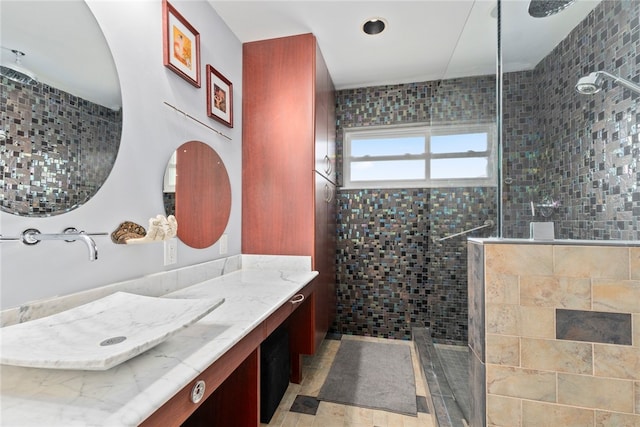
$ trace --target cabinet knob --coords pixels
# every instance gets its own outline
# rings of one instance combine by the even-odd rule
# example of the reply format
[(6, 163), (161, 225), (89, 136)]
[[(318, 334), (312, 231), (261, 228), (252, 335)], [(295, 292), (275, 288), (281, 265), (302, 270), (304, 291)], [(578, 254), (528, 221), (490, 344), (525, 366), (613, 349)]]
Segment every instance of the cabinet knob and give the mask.
[(205, 393), (206, 385), (204, 380), (200, 380), (196, 382), (191, 391), (191, 401), (195, 404), (199, 403), (202, 399), (203, 398)]
[(305, 297), (303, 294), (297, 294), (292, 298), (290, 302), (295, 305), (296, 304), (298, 304), (304, 301)]

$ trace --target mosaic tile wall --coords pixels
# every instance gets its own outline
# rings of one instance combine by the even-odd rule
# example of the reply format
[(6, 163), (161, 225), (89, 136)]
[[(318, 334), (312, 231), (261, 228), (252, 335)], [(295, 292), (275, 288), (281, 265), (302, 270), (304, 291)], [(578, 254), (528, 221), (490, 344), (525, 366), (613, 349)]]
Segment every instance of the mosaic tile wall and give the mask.
[(0, 125), (8, 134), (7, 140), (0, 141), (0, 185), (2, 189), (0, 196), (0, 209), (10, 212), (19, 211), (34, 216), (48, 216), (62, 210), (68, 210), (85, 202), (100, 188), (111, 170), (118, 151), (122, 127), (121, 111), (114, 111), (43, 84), (28, 87), (2, 78), (2, 90), (0, 96)]
[[(513, 184), (504, 186), (504, 237), (528, 237), (527, 222), (532, 219), (529, 201), (539, 202), (545, 195), (561, 201), (562, 206), (549, 217), (556, 225), (556, 237), (573, 239), (620, 240), (640, 240), (640, 171), (638, 165), (640, 150), (640, 96), (605, 79), (602, 92), (590, 96), (578, 94), (573, 88), (578, 78), (596, 70), (603, 70), (640, 83), (640, 1), (621, 0), (617, 1), (604, 1), (549, 54), (532, 72), (508, 74), (505, 78), (504, 128), (505, 174), (513, 179)], [(545, 220), (538, 213), (534, 220)]]
[(503, 225), (503, 236), (515, 238), (529, 238), (529, 223), (534, 220), (543, 220), (544, 218), (533, 218), (531, 211), (531, 201), (537, 201), (542, 199), (542, 191), (538, 186), (541, 176), (539, 161), (543, 149), (541, 145), (542, 130), (538, 128), (537, 115), (538, 117), (537, 88), (533, 83), (534, 79), (533, 70), (524, 72), (506, 73), (503, 77), (503, 184), (502, 190)]
[(427, 302), (431, 290), (426, 286), (429, 269), (428, 239), (429, 223), (425, 219), (428, 215), (428, 194), (421, 190), (368, 190), (339, 192), (338, 201), (338, 277), (338, 332), (360, 335), (408, 338), (407, 326), (423, 317), (420, 313), (428, 311)]
[[(467, 305), (466, 240), (456, 238), (442, 242), (435, 241), (440, 237), (482, 224), (485, 219), (496, 217), (496, 188), (463, 188), (338, 190), (337, 290), (338, 294), (337, 320), (333, 328), (341, 333), (406, 339), (410, 339), (412, 323), (429, 326), (438, 341), (467, 341)], [(495, 77), (475, 78), (345, 90), (337, 92), (337, 159), (340, 183), (342, 162), (342, 129), (346, 127), (378, 126), (405, 123), (421, 123), (474, 122), (495, 120)], [(476, 236), (488, 236), (491, 231), (482, 230)]]
[[(574, 86), (578, 78), (594, 70), (605, 70), (640, 83), (640, 0), (603, 1), (547, 58), (531, 71), (505, 74), (503, 82), (503, 236), (529, 238), (529, 221), (550, 220), (556, 222), (556, 238), (640, 240), (640, 174), (638, 163), (640, 151), (639, 96), (606, 82), (602, 92), (589, 97), (575, 93)], [(431, 328), (436, 341), (467, 341), (466, 248), (463, 241), (435, 242), (435, 237), (475, 226), (496, 215), (496, 188), (455, 188), (389, 192), (389, 200), (372, 190), (339, 190), (339, 234), (337, 255), (338, 319), (334, 326), (339, 332), (407, 338), (411, 322), (423, 323)], [(338, 166), (341, 171), (342, 128), (415, 122), (434, 123), (491, 119), (495, 114), (495, 84), (492, 76), (338, 91), (338, 125), (337, 142)], [(407, 290), (377, 274), (373, 280), (367, 275), (367, 268), (391, 260), (407, 266), (403, 279)], [(379, 243), (395, 241), (385, 226), (402, 217), (413, 232), (412, 239), (423, 241), (411, 248)], [(561, 207), (546, 218), (538, 208), (532, 217), (531, 202), (542, 203), (545, 197), (560, 201)], [(408, 215), (405, 206), (414, 206), (417, 200), (423, 201), (424, 217)], [(355, 247), (376, 247), (377, 253), (353, 255)], [(402, 302), (385, 311), (384, 301), (391, 298)], [(384, 304), (368, 306), (366, 299), (372, 295)], [(406, 258), (423, 261), (421, 271)]]

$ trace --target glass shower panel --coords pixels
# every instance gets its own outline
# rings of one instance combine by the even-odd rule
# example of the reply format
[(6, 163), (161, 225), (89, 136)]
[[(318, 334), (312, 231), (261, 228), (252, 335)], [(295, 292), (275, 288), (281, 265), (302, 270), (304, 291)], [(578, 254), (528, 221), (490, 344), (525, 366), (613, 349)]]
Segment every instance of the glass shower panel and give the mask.
[[(620, 1), (581, 0), (548, 17), (535, 18), (528, 15), (526, 2), (502, 1), (501, 39), (502, 47), (502, 117), (501, 126), (503, 161), (502, 204), (504, 237), (529, 238), (530, 222), (549, 221), (554, 222), (555, 238), (594, 240), (639, 240), (640, 177), (637, 172), (640, 145), (638, 141), (640, 116), (638, 111), (640, 96), (625, 82), (640, 83), (640, 63), (636, 60), (640, 49), (639, 32), (640, 0)], [(579, 93), (575, 85), (584, 77), (589, 77), (594, 84), (589, 94)]]
[[(462, 183), (456, 186), (435, 186), (429, 189), (429, 207), (428, 288), (440, 298), (428, 300), (432, 329), (446, 325), (446, 329), (463, 328), (463, 340), (439, 340), (438, 334), (431, 331), (434, 359), (446, 361), (446, 366), (455, 370), (439, 370), (428, 376), (429, 386), (432, 390), (444, 390), (444, 384), (450, 385), (455, 397), (439, 400), (441, 396), (432, 396), (440, 425), (478, 425), (470, 419), (469, 405), (461, 404), (470, 402), (471, 395), (468, 391), (468, 383), (456, 388), (459, 379), (468, 379), (468, 331), (467, 237), (497, 237), (498, 201), (497, 179), (479, 179), (477, 175), (498, 176), (493, 150), (489, 150), (489, 140), (496, 140), (497, 119), (497, 21), (495, 17), (496, 1), (478, 0), (458, 2), (467, 6), (465, 25), (461, 30), (447, 66), (433, 93), (430, 114), (430, 126), (438, 131), (436, 137), (432, 139), (431, 151), (434, 155), (431, 172), (450, 176), (452, 168)], [(447, 138), (456, 129), (468, 129), (467, 134), (477, 134), (479, 129), (491, 129), (485, 133), (484, 144), (472, 138), (463, 141)], [(463, 357), (455, 364), (445, 357), (448, 350)], [(474, 165), (460, 164), (467, 161), (481, 163), (480, 171), (473, 172)], [(473, 180), (468, 180), (470, 174), (476, 175)], [(441, 415), (442, 406), (446, 414)]]
[[(435, 91), (431, 111), (431, 126), (440, 130), (439, 134), (431, 136), (431, 153), (458, 153), (458, 155), (443, 155), (431, 161), (432, 177), (439, 179), (438, 171), (442, 171), (442, 177), (469, 178), (496, 177), (498, 162), (491, 160), (494, 152), (488, 153), (487, 133), (467, 132), (464, 139), (456, 138), (454, 132), (447, 132), (447, 128), (462, 128), (474, 129), (496, 128), (497, 120), (496, 69), (497, 21), (495, 17), (496, 1), (467, 2), (466, 21), (444, 73)], [(497, 225), (497, 180), (488, 184), (484, 182), (469, 185), (469, 179), (464, 185), (436, 187), (431, 194), (433, 200), (431, 212), (431, 233), (438, 252), (434, 258), (442, 257), (445, 265), (447, 258), (458, 258), (460, 253), (466, 256), (466, 238), (497, 236), (497, 226), (487, 227), (444, 241), (440, 238), (482, 226), (488, 219)], [(459, 286), (466, 285), (466, 272), (453, 281), (465, 280)], [(444, 282), (451, 280), (441, 277)]]

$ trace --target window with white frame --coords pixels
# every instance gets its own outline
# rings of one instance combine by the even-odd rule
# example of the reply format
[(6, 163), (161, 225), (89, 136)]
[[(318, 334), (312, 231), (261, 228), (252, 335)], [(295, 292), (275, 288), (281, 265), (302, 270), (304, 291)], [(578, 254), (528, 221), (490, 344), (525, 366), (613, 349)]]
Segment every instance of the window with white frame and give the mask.
[(495, 126), (492, 122), (486, 124), (435, 126), (406, 126), (367, 128), (353, 128), (344, 130), (344, 153), (343, 158), (344, 188), (400, 188), (423, 187), (480, 186), (495, 186), (497, 173), (496, 160)]

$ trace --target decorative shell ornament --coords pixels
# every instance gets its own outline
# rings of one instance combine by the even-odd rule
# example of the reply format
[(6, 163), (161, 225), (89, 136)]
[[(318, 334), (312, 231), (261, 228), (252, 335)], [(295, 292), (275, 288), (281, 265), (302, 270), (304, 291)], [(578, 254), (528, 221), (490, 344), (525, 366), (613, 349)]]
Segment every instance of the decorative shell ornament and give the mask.
[(178, 225), (175, 216), (171, 215), (165, 217), (162, 215), (158, 215), (149, 219), (148, 231), (145, 231), (144, 227), (129, 221), (121, 223), (117, 230), (112, 233), (112, 239), (115, 243), (134, 244), (149, 243), (169, 240), (177, 235), (177, 229)]
[(128, 239), (138, 238), (142, 238), (146, 236), (146, 231), (144, 227), (136, 223), (129, 221), (125, 221), (120, 224), (116, 230), (111, 233), (111, 238), (114, 243), (119, 244), (125, 244)]

